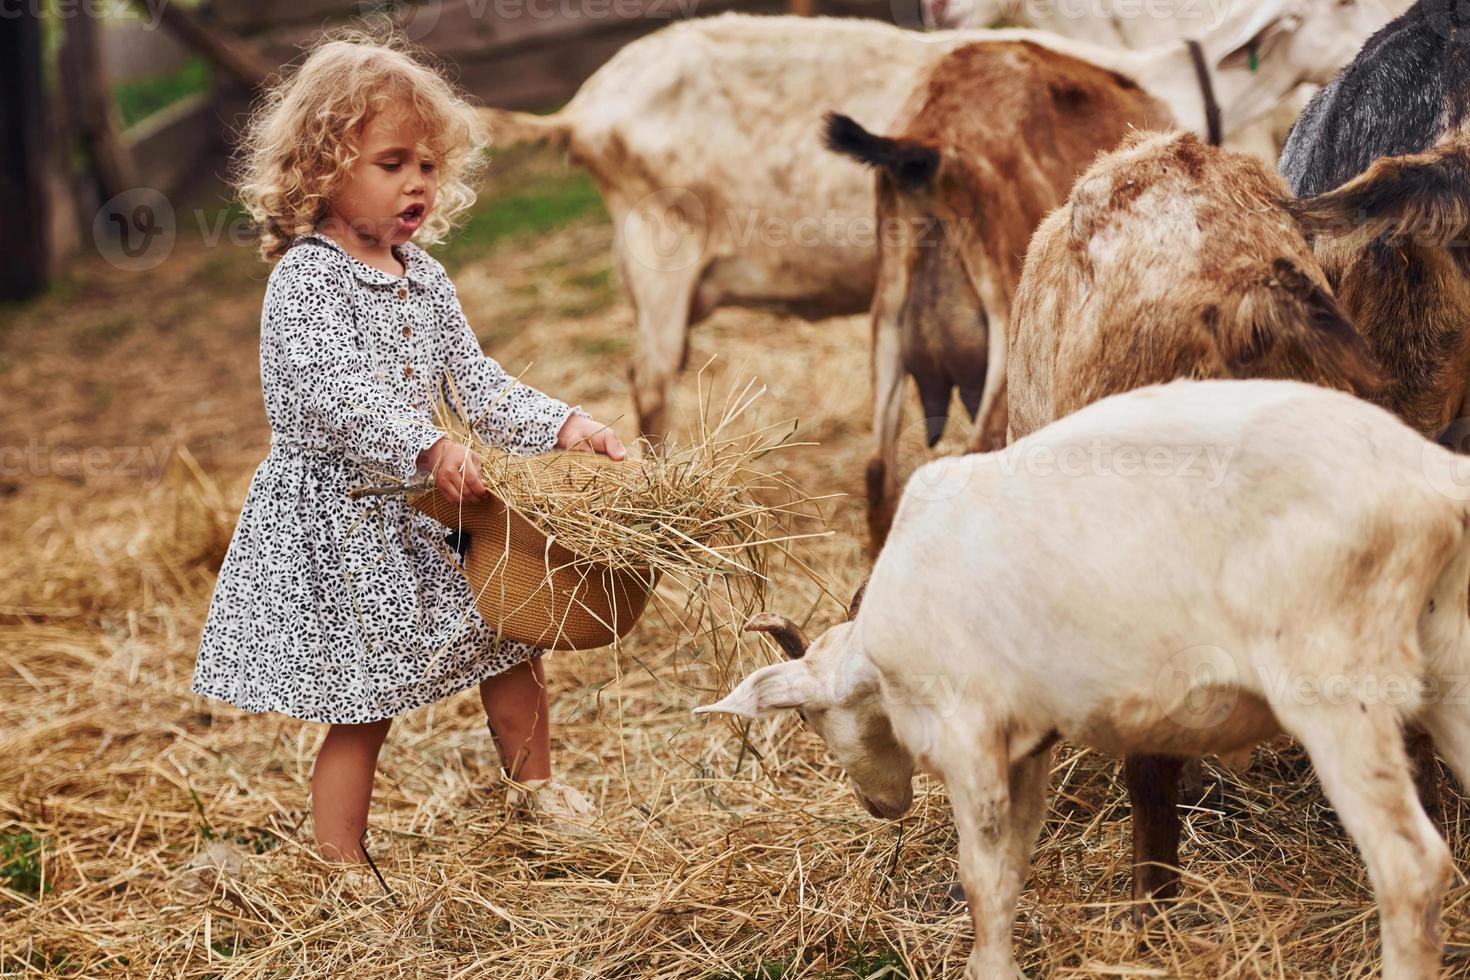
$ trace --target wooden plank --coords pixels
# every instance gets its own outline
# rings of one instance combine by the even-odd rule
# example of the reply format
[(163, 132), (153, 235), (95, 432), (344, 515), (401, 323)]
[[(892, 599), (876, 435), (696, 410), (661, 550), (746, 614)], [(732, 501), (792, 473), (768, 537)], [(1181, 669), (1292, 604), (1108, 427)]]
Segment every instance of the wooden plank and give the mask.
[[(402, 7), (404, 33), (435, 55), (457, 61), (462, 56), (483, 56), (513, 50), (523, 43), (553, 44), (557, 39), (602, 33), (646, 33), (683, 18), (682, 11), (691, 7), (701, 15), (750, 4), (749, 0), (550, 0), (435, 0), (426, 4)], [(289, 57), (302, 45), (316, 38), (324, 25), (320, 22), (307, 23), (284, 21), (255, 39), (266, 45), (271, 55)]]
[[(602, 28), (570, 36), (566, 33), (524, 38), (514, 47), (497, 45), (479, 53), (464, 52), (456, 58), (460, 68), (459, 84), (485, 104), (503, 108), (545, 108), (565, 103), (584, 81), (629, 42), (649, 32), (648, 21), (623, 22), (618, 31)], [(777, 12), (784, 11), (785, 0), (762, 0), (766, 10)], [(754, 12), (762, 10), (751, 0), (742, 0), (740, 7)]]
[(219, 145), (219, 133), (214, 92), (206, 91), (192, 94), (151, 115), (123, 132), (122, 141), (129, 151), (140, 173), (148, 174), (146, 185), (168, 194), (191, 177), (195, 161)]
[(103, 63), (106, 76), (110, 83), (130, 82), (151, 77), (181, 67), (192, 55), (192, 51), (180, 42), (170, 33), (141, 20), (129, 18), (107, 18), (100, 23)]
[[(785, 13), (787, 0), (627, 0), (473, 0), (452, 0), (424, 7), (409, 25), (421, 34), (414, 39), (430, 53), (458, 67), (457, 83), (487, 104), (508, 108), (535, 108), (559, 104), (569, 99), (586, 79), (628, 42), (679, 21), (682, 9), (693, 9), (700, 17), (732, 10), (768, 14)], [(299, 54), (300, 46), (319, 34), (320, 25), (305, 26), (285, 26), (253, 40), (263, 46), (268, 60), (285, 61)], [(518, 16), (494, 17), (497, 10)]]
[(216, 72), (222, 72), (243, 87), (253, 88), (262, 84), (273, 75), (282, 61), (268, 61), (261, 56), (255, 45), (241, 39), (234, 32), (220, 29), (214, 23), (199, 16), (177, 3), (168, 3), (161, 8), (160, 22), (184, 44), (206, 56), (214, 65)]
[[(764, 14), (787, 14), (791, 0), (431, 0), (425, 3), (384, 3), (384, 9), (396, 12), (408, 37), (434, 55), (458, 67), (460, 84), (488, 104), (509, 108), (541, 107), (566, 101), (593, 72), (629, 41), (678, 21), (732, 10)], [(273, 65), (292, 61), (323, 30), (364, 12), (364, 6), (329, 0), (283, 3), (277, 17), (274, 0), (249, 4), (217, 1), (214, 9), (222, 22), (261, 27), (250, 39)], [(895, 4), (913, 6), (918, 0), (810, 0), (814, 13), (841, 16), (869, 16), (891, 21)]]
[(286, 24), (323, 23), (365, 13), (370, 8), (368, 4), (345, 3), (341, 0), (215, 0), (211, 8), (213, 19), (219, 26), (239, 34), (250, 34), (268, 30)]

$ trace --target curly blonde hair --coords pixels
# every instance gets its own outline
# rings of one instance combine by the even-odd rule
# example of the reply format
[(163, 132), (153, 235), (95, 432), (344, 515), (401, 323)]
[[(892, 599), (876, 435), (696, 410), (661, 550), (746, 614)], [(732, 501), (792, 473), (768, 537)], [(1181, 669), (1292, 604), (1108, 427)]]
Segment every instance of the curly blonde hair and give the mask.
[(375, 111), (405, 99), (424, 127), (427, 146), (440, 172), (435, 206), (418, 230), (416, 242), (433, 245), (442, 242), (475, 201), (474, 183), (484, 165), (488, 136), (477, 110), (421, 50), (396, 31), (353, 27), (321, 36), (295, 71), (287, 70), (265, 92), (250, 114), (232, 160), (231, 181), (256, 230), (261, 257), (268, 261), (282, 256), (295, 236), (311, 232), (328, 215), (328, 201), (358, 157), (363, 129)]

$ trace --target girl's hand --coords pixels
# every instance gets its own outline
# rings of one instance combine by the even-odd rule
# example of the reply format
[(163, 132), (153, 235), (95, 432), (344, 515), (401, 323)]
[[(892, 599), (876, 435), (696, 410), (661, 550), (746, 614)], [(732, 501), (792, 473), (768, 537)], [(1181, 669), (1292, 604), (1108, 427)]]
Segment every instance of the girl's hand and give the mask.
[(443, 437), (418, 455), (419, 468), (432, 473), (435, 485), (450, 503), (454, 504), (479, 502), (488, 494), (478, 458), (463, 445)]
[(601, 453), (614, 460), (623, 460), (626, 456), (626, 448), (612, 428), (594, 420), (574, 414), (567, 419), (559, 433), (555, 444), (557, 448), (571, 448), (579, 450)]

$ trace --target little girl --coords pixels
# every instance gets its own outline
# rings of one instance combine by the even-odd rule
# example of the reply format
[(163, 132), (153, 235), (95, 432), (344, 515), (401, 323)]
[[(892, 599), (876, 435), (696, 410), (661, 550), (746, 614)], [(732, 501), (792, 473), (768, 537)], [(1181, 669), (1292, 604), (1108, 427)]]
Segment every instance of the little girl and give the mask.
[(446, 557), (445, 528), (396, 497), (349, 500), (353, 486), (428, 475), (451, 501), (482, 499), (487, 490), (476, 457), (429, 424), (438, 382), (449, 371), (466, 413), (486, 440), (523, 455), (576, 446), (624, 458), (618, 436), (580, 410), (514, 380), (482, 352), (442, 265), (412, 241), (438, 244), (475, 199), (471, 185), (486, 144), (476, 112), (443, 77), (411, 56), (405, 43), (351, 36), (318, 43), (299, 69), (273, 87), (250, 120), (237, 157), (236, 189), (259, 228), (262, 256), (279, 260), (268, 278), (261, 325), (261, 374), (272, 448), (255, 472), (211, 599), (192, 689), (251, 711), (272, 711), (330, 725), (313, 767), (311, 803), (318, 846), (328, 860), (360, 862), (377, 756), (394, 716), (478, 684), (489, 726), (513, 788), (512, 804), (555, 821), (588, 817), (593, 807), (580, 793), (550, 779), (548, 704), (539, 649), (499, 639), (475, 610), (468, 584)]

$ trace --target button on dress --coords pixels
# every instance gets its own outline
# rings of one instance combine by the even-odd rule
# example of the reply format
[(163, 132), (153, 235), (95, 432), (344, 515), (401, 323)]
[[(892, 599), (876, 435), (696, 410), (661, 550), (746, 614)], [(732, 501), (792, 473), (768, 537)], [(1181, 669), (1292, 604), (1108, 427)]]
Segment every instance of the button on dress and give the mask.
[(435, 386), (448, 370), (470, 417), (485, 440), (522, 455), (550, 451), (569, 414), (587, 414), (516, 380), (482, 352), (442, 264), (410, 241), (397, 249), (407, 271), (399, 277), (358, 260), (320, 232), (297, 238), (269, 275), (262, 314), (260, 360), (263, 393), (272, 435), (270, 452), (255, 471), (216, 583), (201, 637), (192, 690), (251, 711), (276, 711), (299, 719), (335, 723), (375, 722), (447, 697), (544, 651), (498, 637), (479, 615), (463, 574), (450, 561), (445, 527), (394, 496), (349, 500), (349, 488), (415, 478), (418, 454), (443, 435), (430, 424)]

